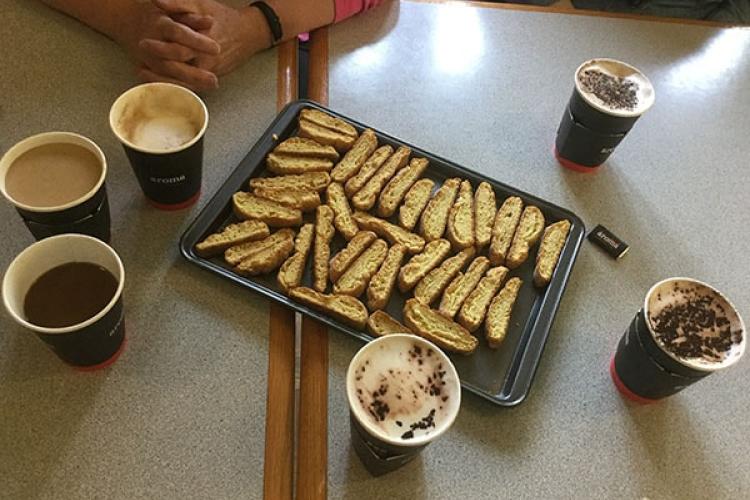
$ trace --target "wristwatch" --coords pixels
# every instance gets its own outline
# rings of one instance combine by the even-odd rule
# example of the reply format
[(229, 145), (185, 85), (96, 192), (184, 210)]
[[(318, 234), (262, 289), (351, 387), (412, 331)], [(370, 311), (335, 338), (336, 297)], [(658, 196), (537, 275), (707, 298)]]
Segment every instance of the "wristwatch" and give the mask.
[(272, 35), (272, 46), (277, 44), (283, 39), (283, 32), (280, 20), (273, 8), (263, 1), (255, 1), (250, 4), (250, 7), (255, 7), (261, 12), (266, 20)]

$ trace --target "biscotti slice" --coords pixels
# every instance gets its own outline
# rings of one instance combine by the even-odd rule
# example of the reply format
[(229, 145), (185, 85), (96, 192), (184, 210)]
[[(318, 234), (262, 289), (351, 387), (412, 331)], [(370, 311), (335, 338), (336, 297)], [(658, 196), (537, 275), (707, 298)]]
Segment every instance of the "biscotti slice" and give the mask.
[(346, 295), (325, 294), (306, 287), (298, 287), (291, 290), (289, 294), (290, 298), (331, 316), (337, 320), (350, 325), (359, 330), (364, 330), (368, 316), (368, 312), (363, 303), (354, 297)]
[(399, 225), (407, 230), (412, 231), (416, 225), (423, 211), (430, 199), (435, 183), (433, 180), (425, 178), (415, 182), (406, 194), (403, 203), (399, 209)]
[(341, 157), (333, 146), (321, 144), (309, 138), (296, 137), (292, 137), (283, 141), (274, 148), (273, 154), (309, 158), (320, 158), (332, 161), (336, 161)]
[(329, 271), (330, 244), (335, 234), (335, 229), (333, 224), (334, 216), (333, 210), (328, 205), (320, 205), (316, 211), (315, 236), (313, 252), (313, 288), (319, 292), (325, 292), (327, 287)]
[(304, 272), (306, 261), (311, 250), (314, 237), (314, 224), (304, 224), (295, 238), (293, 255), (286, 260), (280, 267), (277, 278), (277, 282), (284, 292), (288, 293), (290, 289), (300, 286)]
[(406, 170), (405, 166), (411, 153), (410, 149), (402, 146), (397, 149), (381, 166), (365, 184), (360, 190), (356, 192), (352, 198), (352, 205), (359, 210), (370, 210), (375, 204), (384, 187), (394, 178), (394, 174), (398, 177), (402, 171)]
[(427, 168), (429, 164), (428, 160), (424, 158), (413, 158), (406, 167), (400, 169), (387, 183), (380, 193), (377, 209), (378, 215), (382, 217), (389, 217), (393, 215), (402, 201), (407, 192)]
[(386, 239), (391, 244), (403, 244), (409, 253), (418, 253), (422, 251), (425, 245), (425, 241), (421, 236), (411, 233), (400, 227), (387, 221), (373, 216), (365, 212), (357, 211), (352, 215), (360, 229), (373, 231), (378, 235)]
[(472, 187), (468, 180), (463, 180), (460, 186), (458, 195), (455, 202), (449, 211), (446, 232), (446, 236), (455, 250), (460, 250), (465, 248), (474, 246), (475, 242), (474, 225), (474, 199)]
[(346, 195), (351, 198), (367, 183), (393, 153), (393, 148), (388, 145), (378, 147), (366, 161), (360, 170), (352, 177), (346, 181), (345, 188)]
[(272, 153), (266, 158), (266, 165), (269, 171), (275, 174), (280, 175), (299, 174), (311, 172), (329, 172), (333, 167), (333, 162), (327, 159), (311, 157), (301, 157)]
[(289, 208), (300, 210), (303, 212), (308, 212), (317, 208), (321, 203), (320, 194), (316, 191), (312, 190), (278, 189), (261, 187), (253, 190), (254, 195), (276, 202)]
[(520, 197), (513, 196), (506, 199), (497, 212), (493, 225), (491, 242), (488, 254), (490, 261), (493, 265), (504, 265), (507, 254), (520, 219), (523, 208), (523, 202)]
[(301, 225), (302, 221), (302, 212), (296, 209), (292, 209), (278, 203), (243, 192), (238, 192), (233, 195), (233, 211), (238, 218), (259, 220), (265, 223), (270, 227), (288, 227)]
[(459, 311), (457, 318), (458, 323), (465, 327), (468, 331), (473, 332), (479, 328), (483, 322), (488, 308), (491, 301), (500, 288), (508, 273), (508, 269), (502, 266), (499, 266), (488, 270), (477, 286), (471, 292), (464, 302)]
[(477, 188), (474, 199), (474, 210), (475, 244), (479, 250), (490, 244), (492, 233), (492, 228), (497, 210), (495, 193), (490, 184), (486, 182), (481, 182)]
[(518, 267), (528, 258), (529, 250), (539, 239), (544, 229), (545, 219), (540, 209), (534, 206), (526, 206), (523, 211), (506, 259), (506, 266), (510, 269), (514, 269)]
[(380, 268), (371, 279), (367, 289), (367, 305), (370, 310), (376, 310), (385, 308), (393, 292), (401, 264), (406, 254), (406, 250), (403, 245), (397, 244), (390, 247), (385, 259)]
[(364, 292), (371, 279), (378, 269), (387, 255), (388, 247), (387, 243), (383, 239), (378, 239), (355, 260), (352, 264), (334, 284), (333, 288), (334, 294), (343, 294), (358, 297)]
[(404, 322), (409, 329), (416, 334), (434, 343), (443, 349), (464, 354), (468, 354), (474, 351), (478, 344), (478, 340), (469, 333), (466, 329), (415, 299), (408, 299), (403, 310)]
[(442, 295), (444, 290), (466, 264), (474, 257), (475, 253), (474, 248), (470, 247), (447, 259), (437, 268), (429, 272), (418, 284), (414, 290), (414, 297), (425, 305), (429, 305)]
[(329, 173), (325, 172), (310, 172), (305, 174), (279, 176), (275, 177), (258, 177), (250, 179), (249, 184), (251, 189), (265, 188), (274, 189), (308, 190), (321, 191), (325, 189), (331, 181)]
[(378, 337), (390, 334), (399, 333), (414, 333), (387, 313), (381, 310), (377, 310), (370, 315), (367, 321), (367, 326), (368, 332), (374, 336)]
[(461, 179), (457, 178), (452, 178), (445, 181), (428, 203), (421, 216), (419, 226), (419, 233), (424, 237), (426, 241), (432, 241), (441, 238), (444, 234), (449, 214), (459, 190)]
[(195, 246), (196, 253), (201, 257), (206, 258), (221, 254), (230, 247), (251, 241), (262, 239), (269, 236), (270, 232), (267, 224), (263, 222), (255, 220), (248, 220), (242, 222), (229, 225), (217, 233), (210, 235)]
[(224, 253), (224, 259), (230, 266), (235, 266), (245, 259), (256, 253), (265, 251), (279, 245), (286, 245), (287, 239), (293, 245), (294, 235), (294, 231), (290, 229), (282, 229), (261, 240), (248, 242), (228, 248)]
[(359, 231), (347, 244), (345, 248), (340, 251), (331, 259), (329, 267), (329, 274), (332, 282), (336, 282), (348, 267), (377, 239), (377, 235), (371, 231)]
[(566, 220), (562, 220), (548, 226), (545, 230), (542, 238), (537, 256), (534, 274), (534, 284), (538, 287), (544, 287), (549, 283), (559, 260), (561, 252), (566, 240), (571, 227), (570, 221)]
[(402, 293), (410, 290), (432, 270), (441, 264), (442, 261), (449, 255), (451, 248), (450, 243), (444, 239), (439, 239), (426, 244), (424, 250), (420, 253), (413, 256), (406, 265), (401, 268), (398, 278), (399, 289)]
[(465, 274), (459, 274), (446, 288), (439, 307), (439, 312), (449, 318), (453, 318), (471, 292), (478, 284), (482, 277), (489, 267), (489, 260), (483, 256), (478, 256), (469, 266)]
[(335, 182), (344, 183), (356, 174), (362, 167), (366, 161), (375, 150), (377, 146), (377, 138), (371, 129), (366, 129), (360, 136), (352, 147), (335, 167), (331, 172), (331, 179)]
[(508, 280), (503, 288), (491, 302), (485, 320), (485, 332), (488, 343), (491, 348), (497, 348), (503, 341), (507, 334), (513, 308), (523, 281), (519, 278), (515, 277)]

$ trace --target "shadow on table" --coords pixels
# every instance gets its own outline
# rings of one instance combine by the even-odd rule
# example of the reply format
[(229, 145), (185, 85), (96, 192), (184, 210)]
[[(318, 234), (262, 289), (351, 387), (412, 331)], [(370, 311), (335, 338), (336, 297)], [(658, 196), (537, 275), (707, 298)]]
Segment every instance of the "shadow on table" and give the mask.
[(107, 369), (86, 373), (76, 371), (62, 362), (31, 333), (21, 328), (14, 328), (3, 332), (2, 348), (4, 361), (0, 367), (0, 473), (3, 478), (1, 496), (5, 495), (9, 498), (35, 499), (48, 494), (47, 486), (70, 451), (69, 446), (76, 435), (81, 422), (96, 403), (97, 397), (107, 378)]
[[(681, 403), (679, 395), (660, 403), (646, 407), (623, 401), (624, 411), (628, 414), (634, 432), (628, 432), (634, 439), (638, 439), (649, 460), (649, 464), (631, 464), (639, 470), (639, 476), (644, 476), (648, 486), (655, 486), (663, 491), (659, 495), (668, 495), (673, 492), (702, 492), (710, 497), (710, 492), (720, 492), (727, 486), (716, 484), (712, 470), (712, 462), (705, 452), (702, 444), (703, 434), (691, 419), (688, 408)], [(679, 465), (689, 463), (689, 467)]]

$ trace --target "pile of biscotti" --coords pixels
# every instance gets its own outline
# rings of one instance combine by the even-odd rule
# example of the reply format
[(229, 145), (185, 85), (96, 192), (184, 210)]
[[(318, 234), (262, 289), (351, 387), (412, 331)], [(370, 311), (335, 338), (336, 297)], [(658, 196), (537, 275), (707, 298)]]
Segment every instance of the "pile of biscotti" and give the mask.
[[(479, 343), (473, 334), (483, 325), (489, 347), (498, 347), (504, 340), (522, 280), (508, 275), (526, 261), (531, 248), (541, 239), (534, 270), (534, 284), (542, 288), (549, 283), (571, 227), (566, 219), (546, 226), (542, 211), (514, 196), (505, 199), (498, 210), (493, 188), (484, 181), (474, 188), (468, 180), (449, 177), (437, 190), (435, 181), (421, 177), (429, 167), (427, 158), (412, 157), (410, 148), (379, 145), (375, 133), (368, 128), (359, 134), (351, 124), (315, 109), (304, 109), (299, 116), (299, 136), (282, 141), (265, 159), (270, 176), (250, 179), (249, 192), (237, 192), (233, 197), (234, 214), (243, 221), (231, 224), (196, 245), (196, 252), (203, 257), (221, 256), (239, 274), (253, 276), (278, 270), (277, 283), (287, 295), (340, 321), (378, 336), (398, 332), (413, 332), (452, 352), (472, 353)], [(396, 286), (403, 293), (412, 295), (403, 307), (403, 324), (384, 311)], [(331, 256), (331, 242), (337, 232), (348, 242), (342, 250)], [(312, 286), (302, 286), (303, 274), (312, 253)], [(315, 211), (314, 223), (304, 223), (303, 213)]]

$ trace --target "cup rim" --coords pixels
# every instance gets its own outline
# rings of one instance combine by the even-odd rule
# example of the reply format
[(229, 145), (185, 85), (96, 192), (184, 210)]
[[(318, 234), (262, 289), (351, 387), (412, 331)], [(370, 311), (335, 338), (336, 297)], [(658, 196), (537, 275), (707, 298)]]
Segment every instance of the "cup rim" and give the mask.
[[(380, 440), (390, 445), (408, 448), (416, 448), (427, 444), (439, 438), (452, 426), (460, 410), (462, 389), (456, 368), (446, 353), (431, 341), (410, 333), (394, 333), (373, 339), (360, 348), (351, 360), (347, 369), (346, 380), (346, 394), (350, 412), (363, 428), (374, 435)], [(447, 370), (456, 381), (458, 389), (456, 393), (457, 401), (455, 405), (456, 410), (449, 416), (449, 420), (443, 427), (428, 435), (417, 436), (407, 441), (391, 437), (374, 429), (372, 425), (360, 419), (360, 412), (356, 411), (350, 397), (354, 390), (353, 384), (355, 365), (359, 358), (373, 346), (381, 342), (387, 342), (393, 338), (407, 338), (412, 341), (420, 342), (424, 347), (428, 347), (440, 355), (443, 361), (447, 363)]]
[[(207, 107), (203, 100), (195, 93), (189, 89), (180, 85), (164, 82), (148, 82), (132, 87), (124, 92), (115, 100), (110, 108), (109, 117), (109, 124), (110, 128), (113, 133), (121, 143), (134, 150), (145, 153), (157, 155), (162, 155), (176, 153), (187, 149), (200, 140), (204, 135), (208, 125), (209, 119), (209, 115)], [(129, 95), (140, 91), (148, 87), (165, 87), (172, 88), (185, 93), (195, 99), (200, 105), (203, 112), (203, 123), (200, 129), (191, 140), (184, 144), (170, 149), (160, 149), (146, 148), (137, 145), (126, 139), (118, 133), (115, 122), (116, 118), (114, 111), (118, 104)]]
[[(578, 66), (573, 75), (574, 85), (576, 91), (586, 103), (595, 108), (596, 110), (608, 115), (620, 118), (636, 118), (645, 114), (653, 105), (655, 101), (655, 90), (654, 86), (648, 77), (641, 71), (635, 67), (629, 64), (619, 60), (611, 58), (597, 57), (585, 61)], [(582, 90), (578, 76), (581, 70), (586, 66), (596, 61), (601, 61), (620, 65), (636, 73), (648, 83), (652, 91), (652, 96), (647, 105), (642, 109), (631, 111), (624, 110), (620, 111), (609, 109), (587, 98), (586, 93)]]
[[(87, 201), (97, 193), (105, 181), (108, 169), (106, 157), (100, 147), (91, 139), (78, 133), (65, 131), (49, 131), (36, 134), (25, 138), (13, 145), (0, 159), (0, 193), (11, 203), (18, 208), (26, 211), (38, 213), (51, 213), (60, 212), (77, 206)], [(8, 170), (19, 156), (40, 146), (54, 143), (79, 145), (78, 142), (54, 140), (74, 138), (83, 142), (90, 151), (94, 153), (101, 164), (101, 175), (91, 190), (80, 197), (65, 204), (49, 207), (38, 207), (27, 205), (16, 200), (7, 192), (5, 179)], [(49, 137), (50, 141), (25, 149), (29, 143), (37, 141)], [(20, 150), (24, 150), (17, 154), (13, 161), (6, 159)]]
[[(670, 277), (662, 280), (653, 285), (646, 294), (643, 303), (643, 318), (650, 335), (660, 350), (665, 353), (672, 359), (681, 365), (700, 372), (705, 372), (712, 373), (729, 367), (737, 363), (743, 356), (746, 348), (747, 340), (747, 331), (743, 319), (738, 310), (730, 300), (721, 292), (712, 286), (702, 281), (693, 278), (685, 277)], [(665, 348), (657, 339), (649, 319), (649, 299), (658, 288), (663, 285), (675, 281), (680, 281), (691, 282), (706, 288), (715, 293), (735, 312), (742, 332), (742, 338), (739, 344), (739, 354), (728, 359), (720, 363), (714, 363), (705, 365), (696, 363), (690, 363)]]
[[(108, 313), (120, 299), (123, 291), (125, 279), (124, 267), (121, 259), (115, 250), (109, 245), (95, 237), (74, 233), (65, 233), (40, 240), (28, 246), (15, 257), (8, 267), (3, 278), (2, 291), (4, 305), (7, 311), (18, 324), (38, 333), (53, 335), (65, 334), (79, 331), (97, 322)], [(24, 254), (30, 252), (32, 248), (42, 245), (48, 245), (59, 239), (80, 239), (89, 240), (101, 247), (115, 259), (120, 276), (117, 289), (109, 303), (95, 315), (82, 322), (64, 327), (53, 328), (40, 326), (30, 322), (18, 314), (10, 305), (8, 300), (9, 290), (8, 275)]]

